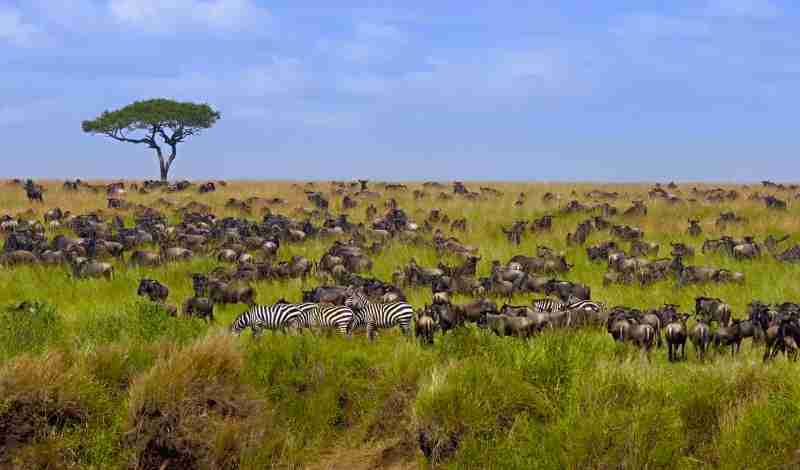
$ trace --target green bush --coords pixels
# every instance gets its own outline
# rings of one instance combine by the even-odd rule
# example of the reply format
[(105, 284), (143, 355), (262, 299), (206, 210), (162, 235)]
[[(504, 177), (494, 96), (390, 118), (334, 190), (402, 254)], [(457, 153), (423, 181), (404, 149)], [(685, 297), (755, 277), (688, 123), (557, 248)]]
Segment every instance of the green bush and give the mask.
[(97, 384), (75, 363), (64, 353), (49, 352), (40, 356), (22, 355), (9, 361), (0, 371), (0, 468), (53, 468), (52, 464), (68, 467), (92, 465), (92, 456), (85, 453), (99, 428), (109, 429), (109, 423), (105, 421), (111, 414), (111, 402), (101, 387)]
[(130, 454), (131, 465), (136, 468), (160, 468), (164, 465), (180, 468), (235, 468), (244, 450), (262, 438), (255, 426), (268, 431), (273, 427), (268, 409), (262, 406), (253, 389), (242, 380), (243, 368), (242, 356), (227, 337), (213, 336), (199, 341), (166, 357), (157, 360), (153, 367), (135, 380), (130, 389), (127, 419), (124, 424), (125, 446)]
[(543, 424), (554, 416), (555, 408), (553, 401), (542, 388), (525, 381), (519, 369), (488, 361), (456, 361), (434, 369), (428, 381), (417, 396), (415, 411), (417, 417), (420, 446), (427, 459), (434, 464), (442, 463), (452, 458), (464, 463), (482, 453), (485, 445), (494, 445), (494, 441), (506, 439), (520, 416)]

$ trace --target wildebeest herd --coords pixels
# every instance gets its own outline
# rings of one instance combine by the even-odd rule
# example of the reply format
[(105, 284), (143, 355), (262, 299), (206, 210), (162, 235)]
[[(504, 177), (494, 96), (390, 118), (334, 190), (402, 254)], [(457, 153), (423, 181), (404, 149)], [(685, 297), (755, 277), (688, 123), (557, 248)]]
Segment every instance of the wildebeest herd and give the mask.
[[(236, 197), (208, 200), (233, 186), (223, 181), (162, 183), (158, 182), (92, 184), (77, 179), (48, 187), (30, 180), (13, 180), (5, 186), (23, 192), (29, 206), (0, 216), (3, 245), (0, 263), (10, 271), (21, 266), (64, 266), (74, 279), (110, 279), (133, 268), (157, 272), (161, 267), (203, 259), (213, 260), (214, 268), (186, 273), (184, 281), (194, 292), (179, 305), (170, 304), (170, 287), (155, 275), (140, 278), (130, 289), (173, 315), (197, 316), (213, 322), (215, 307), (244, 303), (248, 309), (234, 320), (229, 331), (332, 329), (348, 336), (363, 328), (372, 339), (378, 330), (398, 326), (405, 334), (414, 331), (423, 343), (432, 343), (435, 336), (471, 324), (503, 336), (530, 338), (550, 329), (605, 328), (614, 340), (632, 343), (645, 351), (664, 346), (670, 360), (686, 359), (685, 343), (691, 342), (701, 360), (709, 349), (738, 351), (744, 338), (763, 345), (765, 362), (782, 352), (794, 359), (800, 340), (800, 306), (783, 298), (768, 302), (752, 298), (738, 314), (721, 298), (697, 294), (692, 310), (648, 297), (649, 309), (611, 304), (599, 290), (636, 288), (644, 293), (653, 285), (668, 285), (676, 291), (689, 288), (713, 290), (717, 285), (749, 286), (748, 263), (761, 260), (790, 265), (800, 261), (800, 245), (791, 246), (790, 233), (779, 233), (731, 208), (756, 209), (767, 220), (787, 218), (791, 208), (787, 200), (800, 198), (800, 187), (764, 181), (758, 188), (681, 187), (673, 183), (624, 192), (592, 188), (580, 194), (574, 189), (546, 191), (534, 201), (535, 191), (515, 191), (510, 201), (501, 188), (480, 185), (476, 192), (463, 182), (408, 185), (360, 181), (284, 185), (284, 193), (269, 198), (235, 192)], [(652, 237), (642, 228), (666, 211), (679, 215), (680, 232)], [(305, 289), (290, 302), (280, 290), (279, 301), (259, 305), (259, 296), (294, 279)], [(576, 280), (576, 266), (605, 268), (602, 277), (590, 283)], [(507, 211), (511, 216), (483, 221), (481, 211)], [(696, 256), (723, 261), (723, 265), (692, 264)], [(102, 207), (85, 208), (86, 197), (104, 201)], [(732, 234), (752, 227), (766, 227), (761, 233)], [(469, 234), (479, 231), (487, 237), (469, 244)], [(494, 256), (499, 245), (512, 256)], [(402, 260), (385, 269), (386, 260)], [(81, 206), (72, 205), (71, 198), (81, 198)]]

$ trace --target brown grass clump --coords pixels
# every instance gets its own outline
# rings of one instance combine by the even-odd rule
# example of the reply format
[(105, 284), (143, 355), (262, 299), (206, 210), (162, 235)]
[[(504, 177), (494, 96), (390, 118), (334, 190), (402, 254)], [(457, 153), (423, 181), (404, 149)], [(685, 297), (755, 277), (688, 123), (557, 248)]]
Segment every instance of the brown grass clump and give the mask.
[[(64, 462), (66, 454), (59, 446), (53, 445), (69, 431), (87, 423), (93, 415), (98, 415), (98, 406), (103, 403), (99, 388), (91, 381), (61, 353), (54, 352), (40, 357), (24, 355), (6, 364), (0, 372), (0, 467), (36, 468), (40, 466), (30, 459), (40, 462)], [(46, 456), (57, 454), (61, 457), (53, 460)]]
[[(242, 357), (229, 338), (213, 336), (194, 344), (178, 352), (172, 357), (159, 360), (149, 371), (134, 381), (131, 387), (126, 443), (134, 452), (132, 468), (143, 469), (238, 468), (241, 452), (255, 437), (251, 426), (260, 409), (254, 391), (242, 381), (243, 362)], [(263, 414), (260, 418), (262, 428), (265, 424)]]

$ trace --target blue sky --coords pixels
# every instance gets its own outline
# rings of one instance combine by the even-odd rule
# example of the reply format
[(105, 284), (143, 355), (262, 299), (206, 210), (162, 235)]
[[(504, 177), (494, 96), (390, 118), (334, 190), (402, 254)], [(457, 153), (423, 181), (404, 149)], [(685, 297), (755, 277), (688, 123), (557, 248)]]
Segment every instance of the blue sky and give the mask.
[(379, 179), (585, 180), (799, 180), (800, 38), (800, 4), (777, 0), (607, 1), (408, 1), (399, 2), (219, 0), (0, 0), (0, 130), (4, 176), (73, 177), (157, 177), (155, 158), (148, 149), (81, 133), (80, 121), (141, 98), (164, 97), (211, 103), (223, 114), (217, 126), (182, 146), (171, 176), (193, 178), (258, 178), (323, 179), (369, 177)]

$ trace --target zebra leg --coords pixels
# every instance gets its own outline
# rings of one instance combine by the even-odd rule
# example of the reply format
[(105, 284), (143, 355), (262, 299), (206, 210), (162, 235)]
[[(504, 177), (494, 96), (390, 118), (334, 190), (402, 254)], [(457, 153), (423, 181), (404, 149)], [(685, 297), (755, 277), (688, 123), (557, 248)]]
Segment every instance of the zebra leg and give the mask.
[(367, 336), (369, 340), (370, 341), (374, 341), (375, 337), (375, 333), (376, 327), (374, 323), (370, 322), (367, 325)]

